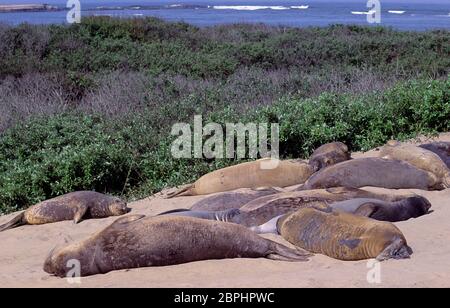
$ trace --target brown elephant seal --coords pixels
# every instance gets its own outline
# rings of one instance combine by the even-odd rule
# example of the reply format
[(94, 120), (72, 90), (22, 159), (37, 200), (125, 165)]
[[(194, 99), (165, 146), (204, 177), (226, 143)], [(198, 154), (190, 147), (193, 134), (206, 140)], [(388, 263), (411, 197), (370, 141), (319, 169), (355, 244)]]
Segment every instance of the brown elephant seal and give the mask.
[(371, 218), (376, 220), (393, 222), (404, 221), (413, 218), (419, 217), (429, 213), (432, 204), (425, 198), (420, 196), (414, 196), (395, 202), (386, 202), (381, 200), (366, 198), (359, 198), (342, 201), (331, 204), (330, 206), (334, 211), (350, 213)]
[(127, 213), (131, 210), (127, 206), (127, 204), (118, 198), (91, 191), (79, 191), (66, 194), (37, 204), (29, 208), (14, 218), (9, 222), (0, 226), (0, 232), (23, 225), (37, 225), (51, 223), (68, 220), (72, 220), (78, 224), (82, 219), (97, 218), (103, 218), (111, 216), (119, 216)]
[(309, 164), (313, 166), (316, 171), (320, 170), (327, 167), (341, 162), (346, 161), (351, 159), (351, 154), (348, 148), (344, 143), (340, 142), (332, 142), (334, 143), (329, 143), (321, 146), (314, 151), (309, 160)]
[(438, 155), (447, 166), (447, 168), (450, 168), (450, 142), (431, 142), (433, 143), (429, 143), (420, 145), (421, 148), (428, 150)]
[(229, 210), (212, 212), (184, 209), (178, 209), (162, 213), (161, 215), (169, 215), (185, 216), (237, 223), (249, 227), (260, 225), (268, 221), (274, 217), (292, 212), (302, 208), (309, 207), (327, 208), (332, 203), (358, 198), (379, 199), (383, 201), (390, 202), (399, 201), (407, 198), (417, 196), (413, 194), (393, 195), (372, 192), (360, 189), (350, 188), (338, 187), (336, 188), (321, 189), (306, 191), (300, 191), (284, 192), (261, 197), (257, 199), (253, 200), (241, 207), (239, 211), (235, 209)]
[(265, 196), (270, 195), (284, 191), (279, 188), (264, 187), (255, 189), (249, 188), (244, 188), (236, 190), (218, 193), (211, 196), (205, 198), (195, 203), (191, 208), (192, 210), (201, 211), (220, 211), (233, 209), (237, 209), (241, 207), (247, 203), (253, 200)]
[(311, 252), (323, 254), (336, 259), (343, 260), (359, 260), (375, 258), (379, 261), (386, 260), (392, 258), (396, 259), (409, 258), (412, 253), (412, 249), (408, 246), (405, 238), (401, 231), (394, 225), (388, 222), (379, 221), (365, 217), (346, 213), (332, 212), (327, 212), (310, 208), (305, 208), (279, 218), (277, 224), (279, 233), (284, 239), (297, 246)]
[(389, 159), (405, 161), (418, 168), (432, 173), (438, 177), (441, 180), (445, 187), (450, 188), (450, 170), (442, 159), (438, 155), (433, 152), (418, 146), (411, 144), (405, 144), (392, 140), (382, 147), (379, 153), (380, 157)]
[(140, 215), (133, 215), (120, 218), (105, 229), (80, 242), (69, 245), (52, 251), (45, 262), (44, 270), (48, 273), (64, 278), (69, 270), (67, 266), (69, 260), (76, 260), (80, 262), (81, 276), (86, 276), (105, 273), (116, 270), (154, 266), (164, 266), (211, 259), (238, 258), (257, 258), (262, 257), (275, 260), (292, 261), (307, 261), (310, 254), (300, 249), (292, 249), (261, 237), (244, 227), (235, 224), (184, 217), (167, 216), (147, 217)]
[(214, 171), (205, 175), (198, 179), (195, 183), (186, 185), (173, 191), (163, 194), (164, 197), (169, 198), (177, 196), (181, 196), (204, 195), (244, 188), (273, 187), (284, 187), (302, 184), (313, 174), (314, 170), (307, 162), (300, 160), (272, 160), (269, 158), (265, 158), (228, 167)]
[(362, 158), (354, 159), (333, 165), (321, 170), (313, 175), (310, 178), (301, 189), (306, 190), (334, 187), (348, 187), (357, 188), (369, 186), (393, 189), (411, 189), (434, 190), (440, 190), (444, 188), (437, 176), (424, 170), (419, 169), (404, 161), (392, 160), (371, 157), (369, 158)]

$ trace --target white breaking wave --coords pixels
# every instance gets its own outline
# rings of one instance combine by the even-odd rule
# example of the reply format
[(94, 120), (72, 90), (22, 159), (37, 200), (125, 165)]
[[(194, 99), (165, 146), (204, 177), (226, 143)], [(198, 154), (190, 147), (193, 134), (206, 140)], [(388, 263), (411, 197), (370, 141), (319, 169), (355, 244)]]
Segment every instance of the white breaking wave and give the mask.
[(407, 11), (401, 11), (393, 10), (389, 10), (388, 13), (395, 14), (403, 14)]
[(376, 10), (371, 10), (367, 12), (355, 11), (350, 12), (355, 15), (370, 15), (376, 13)]
[(287, 10), (291, 9), (289, 7), (279, 6), (273, 6), (269, 7), (269, 9), (276, 10)]
[(309, 5), (303, 5), (299, 6), (291, 6), (292, 9), (308, 9), (309, 7)]
[(270, 7), (266, 6), (213, 6), (213, 9), (222, 10), (258, 10), (267, 9)]
[(212, 6), (213, 9), (222, 10), (240, 10), (245, 11), (264, 10), (270, 9), (273, 10), (287, 10), (291, 9), (289, 7), (279, 6)]

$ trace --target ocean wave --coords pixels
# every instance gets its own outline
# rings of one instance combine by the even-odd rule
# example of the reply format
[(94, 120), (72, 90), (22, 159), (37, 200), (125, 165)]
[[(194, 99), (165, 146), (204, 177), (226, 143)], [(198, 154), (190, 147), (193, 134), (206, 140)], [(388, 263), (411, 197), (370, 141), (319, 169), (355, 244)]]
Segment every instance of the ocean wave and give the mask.
[(363, 11), (352, 11), (351, 14), (356, 15), (370, 15), (376, 13), (376, 10), (371, 10), (367, 12)]
[(392, 10), (389, 10), (388, 13), (393, 14), (403, 14), (407, 11)]
[(309, 7), (309, 5), (302, 5), (300, 6), (292, 6), (289, 8), (294, 9), (308, 9)]
[(220, 10), (234, 10), (247, 11), (266, 10), (287, 10), (291, 9), (291, 7), (281, 6), (253, 6), (249, 5), (233, 6), (219, 6), (215, 5), (217, 6), (212, 6), (213, 9)]
[(90, 8), (84, 9), (87, 11), (104, 10), (151, 10), (174, 9), (204, 9), (227, 10), (251, 11), (264, 10), (289, 10), (293, 9), (300, 10), (305, 10), (309, 8), (309, 5), (287, 6), (250, 5), (237, 5), (233, 6), (229, 5), (206, 5), (184, 4), (176, 4), (162, 5), (150, 5), (138, 6), (134, 5), (126, 6), (98, 6), (94, 8)]

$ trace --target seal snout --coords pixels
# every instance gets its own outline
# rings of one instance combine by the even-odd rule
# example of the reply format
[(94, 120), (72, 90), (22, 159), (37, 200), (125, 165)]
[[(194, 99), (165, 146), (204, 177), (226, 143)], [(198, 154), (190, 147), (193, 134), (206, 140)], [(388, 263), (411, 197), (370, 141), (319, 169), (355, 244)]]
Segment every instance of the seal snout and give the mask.
[(417, 217), (423, 215), (430, 213), (431, 211), (432, 204), (425, 198), (421, 196), (415, 196), (410, 198), (410, 201), (414, 209), (418, 210)]
[(116, 200), (116, 201), (109, 205), (109, 208), (112, 214), (116, 216), (120, 216), (128, 213), (132, 210), (131, 209), (127, 207), (127, 203), (119, 199)]
[(44, 263), (43, 270), (48, 273), (51, 274), (56, 274), (55, 264), (54, 259), (54, 253), (56, 249), (56, 247), (54, 247), (50, 252), (47, 257)]

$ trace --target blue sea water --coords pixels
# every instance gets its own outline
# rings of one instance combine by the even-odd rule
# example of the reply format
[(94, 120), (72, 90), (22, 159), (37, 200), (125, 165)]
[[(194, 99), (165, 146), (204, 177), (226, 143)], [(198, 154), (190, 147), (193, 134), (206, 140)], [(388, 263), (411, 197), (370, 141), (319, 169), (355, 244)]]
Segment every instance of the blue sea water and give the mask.
[[(256, 0), (142, 0), (81, 0), (81, 16), (102, 15), (120, 17), (136, 17), (153, 16), (173, 21), (183, 21), (200, 26), (206, 26), (218, 24), (243, 22), (304, 27), (309, 26), (325, 26), (331, 24), (355, 24), (368, 25), (366, 12), (369, 11), (366, 0), (290, 0), (278, 1)], [(381, 25), (393, 27), (398, 29), (419, 31), (431, 29), (450, 29), (450, 0), (381, 0)], [(35, 24), (66, 23), (67, 11), (62, 10), (51, 12), (36, 12), (0, 13), (0, 22), (11, 24), (17, 24), (25, 22)], [(0, 0), (0, 4), (39, 3), (41, 2), (65, 8), (67, 0)]]

